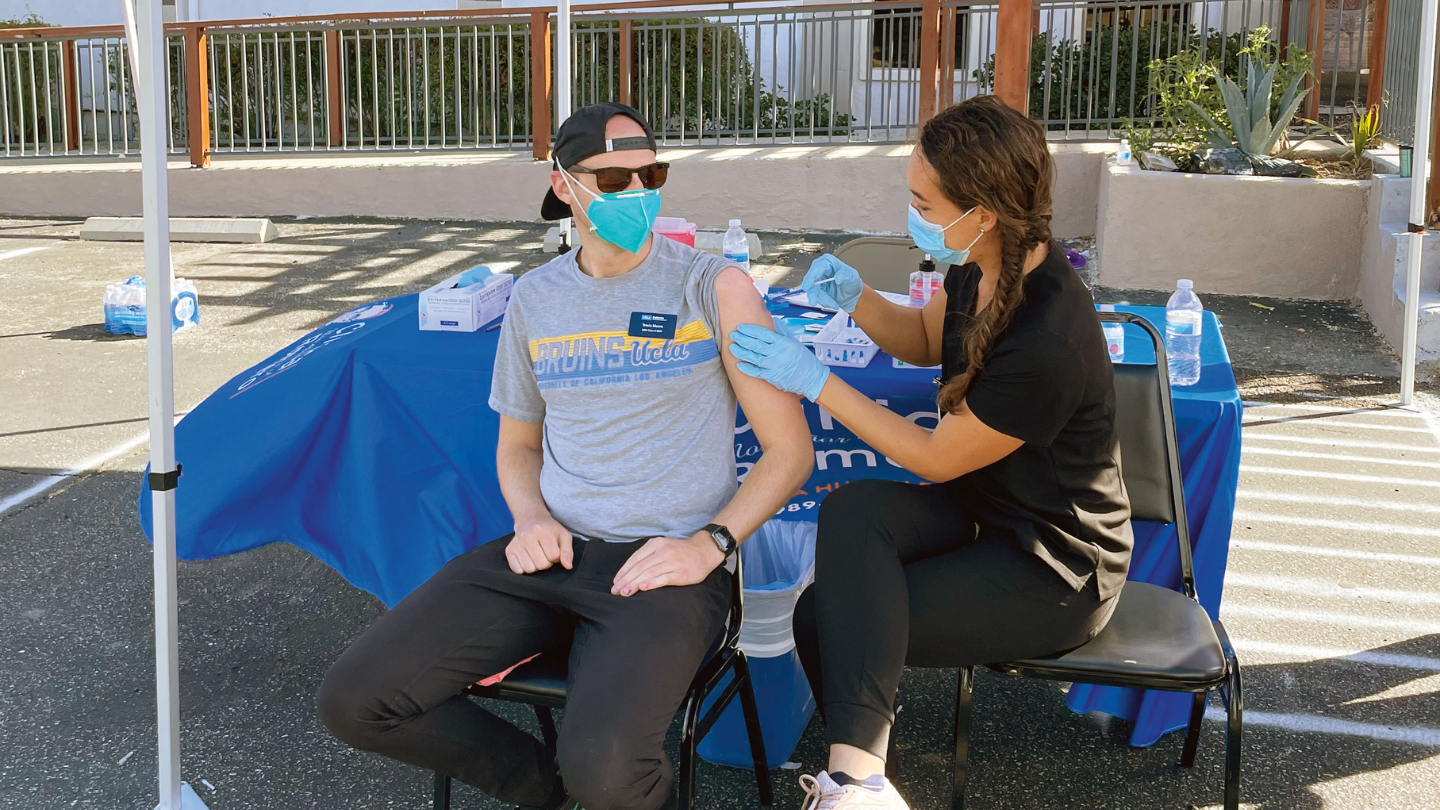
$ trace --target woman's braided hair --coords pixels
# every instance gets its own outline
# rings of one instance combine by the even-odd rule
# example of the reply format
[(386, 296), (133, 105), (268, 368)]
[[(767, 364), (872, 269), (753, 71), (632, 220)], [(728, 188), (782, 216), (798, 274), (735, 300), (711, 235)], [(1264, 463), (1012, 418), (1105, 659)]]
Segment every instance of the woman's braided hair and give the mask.
[(1022, 298), (1025, 260), (1031, 250), (1051, 240), (1053, 164), (1042, 127), (992, 96), (979, 96), (949, 107), (927, 122), (920, 133), (918, 147), (934, 170), (943, 194), (962, 211), (978, 205), (995, 214), (1001, 243), (1001, 271), (992, 300), (969, 324), (962, 341), (967, 368), (948, 381), (939, 392), (938, 403), (942, 413), (957, 413), (999, 335), (1003, 333)]

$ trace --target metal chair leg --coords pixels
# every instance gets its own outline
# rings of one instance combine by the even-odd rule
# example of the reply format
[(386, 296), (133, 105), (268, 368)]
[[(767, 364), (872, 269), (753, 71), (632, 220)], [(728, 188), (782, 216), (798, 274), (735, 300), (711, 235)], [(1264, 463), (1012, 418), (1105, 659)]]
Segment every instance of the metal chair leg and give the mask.
[(752, 680), (745, 653), (741, 650), (736, 650), (735, 665), (736, 675), (740, 680), (739, 696), (747, 730), (760, 803), (763, 807), (770, 807), (773, 803), (769, 768)]
[(433, 793), (433, 810), (449, 810), (451, 794), (451, 778), (437, 772), (434, 774)]
[(965, 791), (968, 778), (968, 761), (973, 692), (974, 667), (961, 667), (958, 674), (957, 695), (955, 713), (955, 756), (952, 801), (952, 810), (964, 810), (965, 802)]
[(1181, 767), (1193, 767), (1201, 731), (1201, 726), (1208, 695), (1207, 691), (1194, 694), (1188, 729), (1182, 752)]
[(680, 758), (678, 780), (678, 810), (695, 810), (695, 775), (698, 741), (696, 734), (701, 708), (702, 697), (697, 690), (692, 690), (687, 697), (682, 724), (680, 746)]
[(537, 705), (533, 706), (541, 732), (544, 744), (549, 755), (553, 758), (557, 755), (558, 736), (555, 723), (550, 709), (544, 706)]
[(1241, 757), (1243, 722), (1243, 695), (1240, 670), (1236, 661), (1231, 659), (1231, 670), (1225, 702), (1227, 710), (1227, 727), (1224, 810), (1238, 810), (1240, 803)]

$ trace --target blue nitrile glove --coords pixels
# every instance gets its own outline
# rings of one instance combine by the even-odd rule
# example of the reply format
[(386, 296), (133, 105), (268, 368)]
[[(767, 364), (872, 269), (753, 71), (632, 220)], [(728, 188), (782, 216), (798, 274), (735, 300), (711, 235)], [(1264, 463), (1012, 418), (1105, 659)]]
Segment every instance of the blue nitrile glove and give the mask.
[(490, 268), (485, 265), (480, 265), (463, 272), (459, 278), (456, 287), (461, 288), (469, 286), (483, 281), (493, 274)]
[(747, 375), (765, 380), (781, 390), (802, 395), (813, 401), (817, 399), (830, 375), (830, 370), (799, 342), (758, 325), (742, 324), (730, 335), (732, 342), (728, 350), (739, 360), (738, 368)]
[(830, 254), (824, 254), (814, 260), (802, 282), (801, 288), (806, 292), (810, 304), (853, 313), (865, 284), (856, 270)]

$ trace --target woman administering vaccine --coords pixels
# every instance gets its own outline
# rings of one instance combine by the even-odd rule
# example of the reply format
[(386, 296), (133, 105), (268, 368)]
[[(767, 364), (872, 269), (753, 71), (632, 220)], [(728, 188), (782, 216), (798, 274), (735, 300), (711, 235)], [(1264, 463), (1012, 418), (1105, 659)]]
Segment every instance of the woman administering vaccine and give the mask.
[(1114, 425), (1113, 371), (1091, 295), (1050, 236), (1053, 165), (1041, 127), (989, 96), (947, 108), (924, 126), (908, 165), (910, 234), (918, 247), (949, 268), (944, 287), (922, 310), (891, 303), (864, 284), (856, 271), (828, 254), (816, 260), (802, 283), (812, 303), (846, 311), (883, 350), (914, 366), (942, 365), (938, 426), (932, 432), (879, 405), (838, 378), (798, 342), (759, 327), (743, 326), (732, 335), (741, 370), (813, 400), (875, 450), (934, 485), (872, 480), (854, 482), (829, 495), (820, 509), (815, 583), (800, 599), (794, 626), (802, 660), (825, 717), (830, 753), (828, 772), (801, 779), (821, 810), (907, 807), (882, 774), (903, 666), (962, 667), (1052, 654), (1084, 645), (1107, 623), (1125, 580), (1133, 541)]

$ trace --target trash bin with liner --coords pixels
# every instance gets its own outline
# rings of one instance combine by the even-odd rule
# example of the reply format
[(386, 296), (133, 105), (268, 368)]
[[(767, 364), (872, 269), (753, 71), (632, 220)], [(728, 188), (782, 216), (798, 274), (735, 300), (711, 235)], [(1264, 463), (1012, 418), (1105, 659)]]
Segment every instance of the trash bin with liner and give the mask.
[[(769, 767), (773, 769), (787, 761), (817, 707), (795, 650), (791, 619), (800, 594), (813, 580), (816, 530), (815, 523), (774, 519), (768, 522), (741, 546), (744, 580), (744, 617), (739, 642), (749, 661)], [(732, 702), (697, 749), (701, 757), (711, 763), (747, 769), (754, 767), (739, 700)]]

